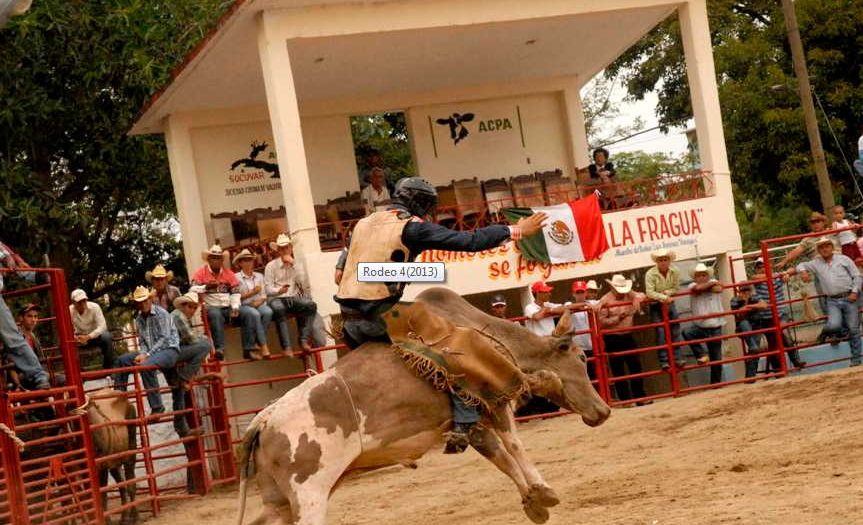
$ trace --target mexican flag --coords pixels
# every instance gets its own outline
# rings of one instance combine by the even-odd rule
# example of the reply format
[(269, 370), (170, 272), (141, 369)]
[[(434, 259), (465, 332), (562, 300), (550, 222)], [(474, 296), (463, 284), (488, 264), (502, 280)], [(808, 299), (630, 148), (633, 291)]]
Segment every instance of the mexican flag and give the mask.
[(530, 208), (509, 208), (502, 210), (507, 219), (514, 223), (519, 219), (541, 211), (549, 215), (541, 235), (536, 234), (517, 241), (518, 247), (528, 260), (550, 263), (563, 263), (595, 260), (601, 257), (608, 247), (597, 194), (593, 194), (585, 198), (554, 206)]

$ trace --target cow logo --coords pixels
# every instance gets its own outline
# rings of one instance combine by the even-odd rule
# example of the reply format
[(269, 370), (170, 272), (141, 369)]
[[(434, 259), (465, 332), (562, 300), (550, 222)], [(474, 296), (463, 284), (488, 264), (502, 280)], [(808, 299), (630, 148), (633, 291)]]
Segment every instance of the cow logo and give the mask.
[(474, 113), (466, 113), (462, 114), (458, 113), (453, 113), (451, 116), (445, 119), (441, 118), (435, 120), (437, 124), (449, 127), (450, 133), (450, 137), (456, 145), (463, 140), (469, 135), (469, 131), (464, 124), (466, 122), (470, 122), (474, 120)]
[[(237, 160), (232, 163), (230, 169), (235, 170), (240, 166), (248, 168), (259, 169), (271, 174), (271, 178), (280, 178), (279, 165), (275, 162), (269, 162), (264, 160), (258, 159), (259, 155), (266, 150), (269, 146), (267, 142), (263, 142), (253, 141), (250, 146), (251, 150), (248, 157), (242, 158)], [(271, 158), (276, 158), (272, 151), (269, 156)]]
[(568, 245), (573, 241), (574, 235), (572, 231), (567, 224), (560, 220), (555, 220), (550, 226), (548, 233), (552, 240), (561, 245)]

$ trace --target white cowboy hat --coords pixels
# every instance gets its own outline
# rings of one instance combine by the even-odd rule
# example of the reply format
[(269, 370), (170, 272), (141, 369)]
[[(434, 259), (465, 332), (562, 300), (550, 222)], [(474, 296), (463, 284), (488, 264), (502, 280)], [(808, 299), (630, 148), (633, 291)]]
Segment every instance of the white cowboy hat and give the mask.
[(85, 291), (81, 289), (76, 289), (71, 292), (71, 299), (73, 303), (76, 303), (83, 300), (87, 300), (88, 297)]
[(820, 238), (815, 242), (815, 246), (818, 246), (822, 244), (829, 243), (833, 244), (833, 242), (830, 238), (825, 236)]
[(676, 261), (676, 254), (673, 250), (667, 249), (662, 249), (654, 251), (651, 255), (651, 258), (655, 263), (658, 258), (663, 257), (668, 257), (672, 261)]
[(172, 300), (175, 308), (179, 308), (182, 304), (187, 303), (199, 304), (199, 298), (197, 292), (190, 291)]
[(589, 280), (587, 283), (587, 289), (590, 290), (599, 290), (598, 284), (597, 284), (595, 280)]
[(286, 233), (281, 233), (283, 234), (279, 234), (275, 242), (270, 242), (269, 244), (270, 250), (277, 251), (279, 247), (283, 247), (285, 246), (292, 245), (292, 240), (290, 236)]
[(137, 286), (134, 291), (132, 295), (132, 299), (136, 302), (143, 302), (151, 298), (151, 293), (149, 289), (143, 286)]
[(693, 278), (697, 273), (704, 273), (708, 274), (711, 278), (713, 274), (713, 268), (709, 267), (702, 263), (698, 263), (691, 271), (690, 274)]
[(145, 273), (145, 280), (151, 283), (153, 278), (165, 278), (169, 282), (173, 280), (174, 275), (172, 271), (166, 271), (163, 265), (159, 264), (154, 267), (154, 269)]
[(249, 249), (246, 248), (241, 251), (233, 258), (232, 263), (236, 266), (241, 260), (250, 258), (253, 259), (256, 257)]
[(615, 289), (618, 293), (625, 294), (630, 292), (632, 288), (633, 282), (631, 279), (626, 279), (623, 275), (619, 274), (614, 274), (611, 280), (606, 279), (606, 282)]

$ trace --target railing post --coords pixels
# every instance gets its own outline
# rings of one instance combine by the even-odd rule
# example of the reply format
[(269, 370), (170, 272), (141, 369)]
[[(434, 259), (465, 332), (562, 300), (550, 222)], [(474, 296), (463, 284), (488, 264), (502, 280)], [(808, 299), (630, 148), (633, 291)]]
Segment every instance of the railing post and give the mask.
[(782, 376), (787, 376), (788, 370), (786, 359), (786, 351), (784, 346), (783, 329), (779, 312), (779, 305), (777, 305), (776, 293), (772, 266), (767, 241), (761, 241), (762, 260), (764, 264), (765, 276), (770, 300), (771, 314), (774, 325), (776, 351), (778, 351), (778, 355), (780, 370)]
[(678, 375), (679, 371), (677, 365), (677, 360), (675, 354), (674, 342), (672, 339), (672, 332), (669, 316), (669, 308), (667, 303), (661, 302), (661, 308), (663, 325), (662, 328), (665, 334), (665, 343), (667, 348), (671, 379), (670, 379), (672, 391), (675, 397), (680, 395), (680, 383)]
[[(228, 479), (236, 476), (235, 464), (232, 444), (230, 422), (228, 412), (226, 391), (222, 380), (212, 381), (212, 387), (209, 391), (210, 412), (215, 438), (219, 469), (219, 476), (215, 479)], [(201, 303), (201, 316), (205, 334), (212, 340), (211, 330), (205, 304)], [(204, 364), (204, 370), (220, 373), (224, 369), (218, 360), (207, 359)]]
[[(0, 432), (0, 453), (7, 491), (11, 525), (29, 525), (30, 522), (21, 470), (20, 454), (16, 445), (5, 433)], [(4, 388), (0, 384), (0, 421), (14, 431), (15, 427), (13, 417), (9, 409), (9, 398)]]

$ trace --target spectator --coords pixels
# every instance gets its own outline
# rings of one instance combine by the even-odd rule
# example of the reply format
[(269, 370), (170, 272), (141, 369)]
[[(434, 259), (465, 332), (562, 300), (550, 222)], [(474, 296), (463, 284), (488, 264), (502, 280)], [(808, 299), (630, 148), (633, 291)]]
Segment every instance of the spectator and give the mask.
[(525, 323), (526, 328), (536, 335), (543, 336), (549, 336), (553, 333), (555, 326), (554, 318), (562, 314), (564, 309), (563, 305), (549, 302), (551, 293), (553, 288), (542, 281), (538, 281), (532, 284), (531, 289), (533, 301), (524, 307), (524, 315), (527, 319)]
[[(613, 377), (622, 377), (628, 374), (633, 375), (643, 373), (639, 356), (635, 354), (613, 355), (617, 353), (635, 349), (638, 345), (632, 335), (634, 316), (638, 313), (645, 298), (643, 294), (632, 291), (632, 281), (619, 274), (615, 274), (611, 280), (606, 280), (612, 289), (602, 297), (597, 305), (599, 325), (605, 330), (614, 330), (614, 332), (603, 335), (605, 350), (609, 355), (609, 363)], [(638, 378), (616, 381), (614, 385), (619, 400), (624, 401), (646, 397), (642, 378)], [(652, 401), (638, 401), (636, 405), (644, 405), (652, 403)]]
[[(807, 237), (802, 239), (797, 246), (786, 254), (780, 261), (776, 263), (776, 267), (781, 270), (791, 263), (792, 263), (802, 256), (805, 259), (811, 259), (817, 255), (815, 244), (818, 237)], [(810, 216), (809, 223), (810, 233), (818, 233), (826, 230), (827, 218), (821, 212), (813, 211)], [(837, 253), (841, 253), (841, 248), (836, 240), (831, 238), (834, 243), (834, 249)]]
[[(774, 326), (771, 299), (764, 269), (764, 261), (759, 257), (755, 263), (753, 280), (762, 280), (754, 286), (755, 310), (752, 318), (754, 330), (771, 329), (763, 333), (767, 343), (767, 353), (778, 351), (778, 343)], [(777, 313), (781, 324), (789, 321), (789, 308), (785, 301), (785, 287), (782, 277), (778, 275), (774, 277), (773, 285), (775, 293)], [(787, 354), (793, 366), (797, 368), (803, 368), (807, 362), (800, 360), (799, 350), (788, 350)], [(767, 356), (768, 368), (774, 370), (780, 370), (780, 357), (775, 354)], [(781, 331), (784, 348), (792, 347), (793, 343), (784, 330)]]
[(603, 184), (608, 184), (614, 182), (616, 177), (616, 172), (613, 163), (608, 161), (609, 153), (607, 149), (603, 148), (598, 148), (593, 151), (593, 156), (594, 162), (588, 168), (591, 179), (595, 180)]
[(199, 299), (196, 293), (191, 291), (174, 299), (173, 303), (174, 309), (171, 314), (178, 333), (179, 341), (179, 352), (177, 360), (181, 365), (175, 369), (176, 378), (171, 377), (168, 381), (172, 386), (172, 396), (174, 416), (174, 429), (180, 437), (202, 434), (201, 429), (190, 430), (187, 419), (187, 414), (175, 414), (185, 410), (185, 392), (191, 389), (191, 382), (200, 369), (201, 364), (212, 348), (209, 340), (192, 329), (192, 320), (199, 306)]
[[(861, 257), (861, 253), (857, 243), (857, 236), (855, 230), (846, 230), (838, 233), (837, 238), (841, 248), (841, 253), (849, 258), (853, 261)], [(846, 218), (844, 207), (841, 205), (835, 205), (832, 209), (833, 218), (832, 229), (838, 229), (850, 227), (857, 224)]]
[(193, 274), (191, 291), (204, 295), (204, 301), (214, 343), (216, 359), (220, 360), (224, 359), (225, 338), (225, 325), (228, 320), (238, 317), (240, 304), (239, 281), (236, 276), (231, 270), (224, 268), (224, 253), (220, 245), (216, 244), (204, 253), (207, 263), (201, 267)]
[[(735, 327), (736, 333), (752, 332), (754, 323), (753, 318), (758, 309), (765, 309), (769, 307), (765, 302), (759, 301), (753, 297), (753, 287), (749, 284), (737, 286), (737, 295), (731, 300), (730, 308), (734, 313), (736, 322)], [(741, 336), (745, 355), (753, 356), (760, 353), (760, 334), (755, 334)], [(745, 363), (745, 377), (750, 378), (756, 375), (760, 358), (750, 358)]]
[[(148, 288), (138, 285), (132, 296), (138, 314), (135, 319), (140, 351), (127, 353), (119, 357), (115, 363), (118, 368), (137, 366), (156, 366), (168, 377), (172, 377), (179, 355), (179, 335), (171, 314), (161, 307), (154, 304)], [(147, 391), (146, 396), (152, 414), (163, 414), (165, 410), (159, 391), (159, 383), (155, 370), (145, 370), (140, 373), (143, 385)], [(126, 390), (130, 371), (121, 371), (114, 374), (114, 387), (122, 391)]]
[(366, 209), (366, 214), (368, 215), (376, 211), (385, 211), (391, 202), (390, 198), (390, 194), (385, 184), (385, 172), (381, 167), (376, 167), (371, 170), (369, 177), (369, 185), (362, 189), (361, 194), (361, 199)]
[[(691, 275), (694, 280), (689, 286), (691, 297), (691, 309), (693, 317), (721, 314), (723, 310), (721, 299), (722, 287), (720, 283), (712, 277), (712, 269), (702, 263), (698, 263), (693, 270)], [(684, 340), (691, 341), (721, 336), (722, 328), (726, 320), (719, 316), (695, 320), (683, 333)], [(722, 360), (722, 340), (713, 340), (705, 342), (709, 353), (705, 354), (703, 343), (690, 343), (690, 347), (698, 363), (703, 364), (709, 362)], [(710, 366), (710, 383), (715, 384), (722, 381), (722, 364)]]
[(851, 353), (851, 366), (859, 366), (861, 361), (860, 320), (857, 305), (858, 293), (861, 288), (861, 275), (853, 261), (844, 255), (834, 253), (832, 240), (825, 236), (816, 241), (818, 256), (809, 261), (802, 262), (788, 272), (792, 274), (799, 272), (806, 272), (815, 277), (821, 291), (826, 297), (827, 314), (828, 318), (823, 332), (831, 335), (840, 332), (844, 326), (848, 328)]
[(503, 319), (507, 319), (507, 302), (504, 296), (500, 294), (497, 294), (492, 297), (491, 302), (491, 315)]
[(145, 280), (152, 285), (152, 293), (154, 302), (169, 312), (173, 310), (173, 300), (180, 296), (180, 292), (179, 288), (170, 284), (173, 279), (174, 275), (172, 271), (168, 271), (161, 265), (156, 265), (154, 269), (145, 273)]
[(271, 261), (266, 265), (264, 275), (266, 292), (277, 324), (281, 345), (284, 351), (288, 351), (291, 346), (287, 315), (294, 314), (298, 316), (300, 332), (299, 338), (300, 346), (306, 351), (310, 350), (317, 308), (316, 303), (303, 295), (303, 289), (309, 287), (304, 269), (294, 260), (292, 242), (288, 234), (283, 233), (279, 235), (275, 243), (271, 243), (271, 248), (278, 251), (279, 257)]
[(598, 300), (599, 288), (595, 280), (588, 280), (586, 288), (586, 300), (592, 304), (595, 304)]
[[(680, 287), (680, 277), (678, 269), (670, 264), (676, 259), (676, 253), (668, 249), (662, 249), (652, 253), (651, 257), (655, 265), (646, 272), (645, 277), (646, 296), (656, 302), (651, 303), (649, 307), (651, 323), (663, 323), (663, 305), (667, 305), (669, 321), (677, 320), (679, 316), (674, 298)], [(658, 350), (658, 359), (663, 370), (668, 370), (670, 367), (667, 347)], [(678, 368), (684, 367), (686, 363), (682, 355), (682, 349), (678, 346), (674, 346), (674, 359)], [(666, 336), (665, 325), (656, 327), (657, 345), (666, 345)], [(670, 324), (672, 343), (681, 341), (679, 323)]]
[(34, 303), (29, 303), (21, 308), (18, 313), (19, 323), (21, 333), (40, 361), (44, 362), (46, 358), (40, 342), (35, 333), (35, 329), (38, 323), (41, 307)]
[(253, 271), (256, 256), (247, 249), (243, 249), (233, 260), (234, 265), (239, 265), (241, 271), (238, 275), (240, 285), (239, 289), (241, 302), (240, 311), (240, 317), (242, 329), (242, 341), (244, 358), (258, 360), (270, 356), (267, 340), (267, 331), (274, 312), (267, 303), (267, 297), (265, 289), (264, 277), (261, 273)]
[(112, 334), (109, 330), (101, 308), (97, 303), (89, 301), (86, 292), (81, 289), (75, 289), (71, 294), (72, 303), (69, 308), (77, 345), (82, 349), (97, 348), (101, 351), (103, 369), (110, 369), (114, 360), (113, 349), (113, 339)]
[[(30, 389), (45, 389), (50, 388), (49, 376), (39, 361), (35, 353), (19, 330), (11, 312), (0, 293), (0, 340), (3, 342), (5, 356), (11, 361), (20, 374), (23, 387)], [(0, 242), (0, 268), (19, 269), (30, 268), (25, 261), (6, 245)], [(0, 271), (0, 292), (4, 289), (3, 273)]]
[[(592, 336), (589, 318), (589, 313), (592, 309), (591, 304), (597, 301), (587, 301), (587, 283), (583, 281), (574, 281), (572, 284), (572, 293), (571, 302), (567, 305), (573, 311), (572, 318), (572, 342), (581, 348), (585, 353), (588, 358), (593, 356)], [(595, 365), (588, 364), (588, 371), (591, 379), (595, 379)]]
[(371, 182), (371, 172), (376, 168), (382, 169), (385, 177), (385, 183), (390, 193), (392, 193), (392, 175), (389, 169), (384, 166), (382, 157), (380, 151), (374, 148), (367, 148), (365, 152), (364, 159), (365, 168), (360, 171), (360, 187), (364, 188)]

